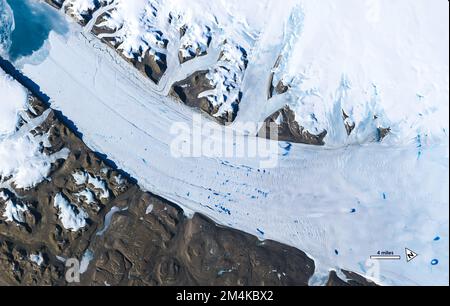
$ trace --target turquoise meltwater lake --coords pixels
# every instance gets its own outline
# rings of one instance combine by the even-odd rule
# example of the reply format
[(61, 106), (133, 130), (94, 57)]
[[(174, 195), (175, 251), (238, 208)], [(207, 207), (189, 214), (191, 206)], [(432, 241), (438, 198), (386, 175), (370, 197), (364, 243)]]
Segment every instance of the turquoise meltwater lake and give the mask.
[[(64, 17), (55, 10), (46, 4), (35, 0), (6, 0), (12, 11), (14, 19), (14, 26), (13, 30), (10, 34), (10, 41), (8, 53), (10, 60), (14, 62), (18, 59), (32, 55), (36, 51), (42, 48), (48, 38), (51, 31), (63, 34), (68, 31), (68, 26)], [(2, 27), (8, 26), (3, 24)]]

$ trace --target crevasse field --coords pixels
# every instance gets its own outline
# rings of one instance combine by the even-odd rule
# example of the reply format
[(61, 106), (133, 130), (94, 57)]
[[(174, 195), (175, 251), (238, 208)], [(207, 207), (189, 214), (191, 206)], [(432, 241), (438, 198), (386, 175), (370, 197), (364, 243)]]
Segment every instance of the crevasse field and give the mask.
[[(276, 1), (206, 1), (150, 0), (116, 1), (122, 8), (111, 22), (125, 23), (121, 52), (125, 54), (150, 43), (137, 13), (151, 4), (158, 10), (152, 26), (162, 30), (170, 41), (179, 42), (178, 34), (169, 28), (162, 17), (173, 11), (180, 12), (191, 24), (211, 26), (213, 40), (206, 55), (182, 64), (170, 60), (178, 57), (178, 48), (169, 45), (167, 51), (168, 69), (158, 85), (145, 78), (114, 51), (90, 34), (92, 23), (83, 28), (63, 15), (46, 8), (22, 22), (36, 22), (36, 18), (49, 26), (35, 30), (40, 39), (18, 55), (11, 56), (11, 51), (25, 38), (14, 36), (14, 30), (25, 25), (13, 22), (18, 14), (26, 14), (26, 7), (14, 12), (5, 0), (0, 0), (0, 55), (8, 57), (51, 98), (51, 105), (73, 121), (88, 146), (102, 153), (138, 180), (142, 187), (182, 206), (187, 214), (200, 212), (223, 224), (257, 235), (262, 239), (272, 239), (300, 248), (315, 260), (316, 272), (310, 284), (324, 284), (330, 269), (344, 269), (357, 272), (386, 285), (440, 285), (449, 283), (449, 123), (448, 2), (444, 0), (320, 0), (287, 0), (281, 5)], [(275, 168), (262, 169), (258, 158), (231, 158), (209, 157), (175, 158), (169, 147), (174, 136), (169, 132), (174, 121), (192, 125), (192, 110), (175, 102), (168, 95), (171, 85), (196, 71), (208, 68), (216, 62), (220, 43), (226, 38), (248, 49), (248, 66), (239, 85), (243, 94), (238, 115), (231, 127), (214, 126), (215, 130), (239, 129), (239, 122), (260, 122), (284, 105), (290, 105), (297, 119), (310, 131), (328, 130), (323, 147), (299, 144), (274, 143), (279, 149), (272, 153), (279, 161)], [(46, 177), (46, 164), (37, 153), (30, 156), (36, 143), (16, 130), (17, 114), (24, 109), (24, 90), (14, 81), (0, 71), (0, 174), (13, 175), (13, 179), (34, 178), (33, 184)], [(289, 80), (292, 89), (267, 101), (268, 77), (273, 71), (275, 79)], [(372, 120), (375, 114), (383, 126), (391, 127), (391, 133), (381, 142), (370, 141), (376, 128)], [(371, 262), (368, 256), (387, 250), (402, 255), (402, 261)], [(342, 122), (342, 108), (358, 128), (348, 137)], [(403, 260), (405, 247), (413, 250), (420, 255), (410, 263)], [(204, 32), (193, 30), (188, 37), (202, 46)], [(24, 0), (31, 6), (36, 8), (47, 5), (35, 0)], [(91, 1), (80, 1), (76, 8), (82, 11)], [(41, 168), (26, 166), (34, 157)], [(247, 131), (246, 138), (255, 137), (256, 131)], [(273, 68), (280, 56), (280, 64)], [(203, 139), (213, 137), (205, 133)]]

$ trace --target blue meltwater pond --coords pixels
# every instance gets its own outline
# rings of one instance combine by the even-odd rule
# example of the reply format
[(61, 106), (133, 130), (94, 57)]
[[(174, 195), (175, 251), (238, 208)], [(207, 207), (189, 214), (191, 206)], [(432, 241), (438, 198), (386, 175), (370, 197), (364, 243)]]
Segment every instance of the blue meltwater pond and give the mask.
[[(22, 57), (30, 56), (34, 52), (42, 48), (50, 33), (52, 31), (62, 34), (68, 31), (68, 26), (64, 17), (45, 3), (41, 3), (36, 0), (6, 0), (6, 2), (10, 7), (13, 13), (14, 19), (14, 27), (10, 37), (10, 45), (8, 54), (11, 61), (14, 61)], [(2, 27), (7, 26), (2, 23)], [(0, 0), (1, 2), (5, 0)]]

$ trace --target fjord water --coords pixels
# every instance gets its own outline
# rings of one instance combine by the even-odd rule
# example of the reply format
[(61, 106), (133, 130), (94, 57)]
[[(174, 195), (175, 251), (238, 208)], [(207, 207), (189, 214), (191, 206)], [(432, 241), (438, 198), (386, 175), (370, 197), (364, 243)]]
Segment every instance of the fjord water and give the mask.
[(11, 61), (15, 61), (20, 58), (29, 56), (43, 47), (52, 30), (60, 34), (64, 34), (68, 29), (65, 19), (56, 11), (45, 4), (34, 0), (7, 0), (4, 4), (8, 4), (13, 13), (14, 19), (14, 26), (3, 24), (0, 27), (11, 28), (9, 48), (8, 54)]

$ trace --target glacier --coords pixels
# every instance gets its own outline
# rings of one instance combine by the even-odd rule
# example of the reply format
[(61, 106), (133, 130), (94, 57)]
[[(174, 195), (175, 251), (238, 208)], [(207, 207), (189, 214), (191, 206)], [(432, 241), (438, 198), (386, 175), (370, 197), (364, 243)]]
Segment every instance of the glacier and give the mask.
[[(131, 68), (125, 60), (78, 25), (71, 22), (68, 34), (50, 33), (48, 43), (51, 47), (46, 58), (38, 64), (24, 64), (23, 72), (37, 83), (52, 98), (51, 105), (74, 121), (88, 147), (103, 153), (136, 178), (142, 187), (180, 205), (186, 213), (201, 212), (219, 223), (237, 228), (266, 239), (281, 241), (305, 251), (315, 260), (317, 269), (311, 284), (323, 284), (330, 269), (346, 269), (360, 273), (382, 284), (403, 285), (425, 285), (448, 284), (448, 215), (449, 209), (448, 168), (448, 5), (447, 1), (341, 1), (288, 1), (281, 7), (273, 1), (262, 1), (258, 14), (252, 14), (252, 2), (216, 1), (214, 5), (228, 7), (217, 18), (228, 21), (220, 32), (249, 49), (249, 63), (241, 85), (244, 94), (236, 122), (229, 127), (215, 126), (217, 130), (232, 129), (240, 122), (260, 121), (285, 104), (298, 106), (298, 116), (317, 114), (318, 123), (311, 122), (310, 128), (328, 128), (330, 136), (325, 147), (280, 143), (278, 168), (261, 169), (257, 158), (173, 158), (170, 151), (171, 136), (168, 132), (173, 122), (192, 123), (192, 110), (174, 102), (167, 94), (172, 83), (195, 71), (212, 66), (217, 58), (217, 44), (213, 44), (207, 55), (171, 67), (158, 85)], [(293, 90), (266, 101), (269, 74), (281, 54), (285, 61), (276, 72), (280, 79), (301, 80), (292, 86)], [(375, 113), (392, 126), (393, 134), (382, 143), (367, 142), (365, 120)], [(374, 263), (368, 261), (369, 256), (387, 249), (403, 256), (405, 246), (418, 252), (419, 256), (414, 261), (376, 262), (378, 272), (372, 275)], [(355, 138), (346, 139), (336, 117), (336, 105), (345, 109), (361, 127)], [(292, 32), (291, 21), (299, 22), (303, 28), (289, 40), (286, 35)], [(229, 15), (230, 9), (240, 13), (239, 22), (234, 22)], [(168, 47), (169, 57), (177, 58), (179, 49)], [(199, 7), (210, 5), (198, 0), (193, 3)]]
[(64, 18), (50, 7), (34, 0), (25, 0), (21, 1), (13, 0), (2, 0), (0, 3), (0, 50), (4, 49), (0, 54), (4, 57), (16, 62), (22, 58), (32, 56), (35, 52), (34, 59), (36, 62), (39, 53), (42, 57), (46, 56), (46, 48), (45, 43), (51, 30), (61, 34), (67, 30)]

